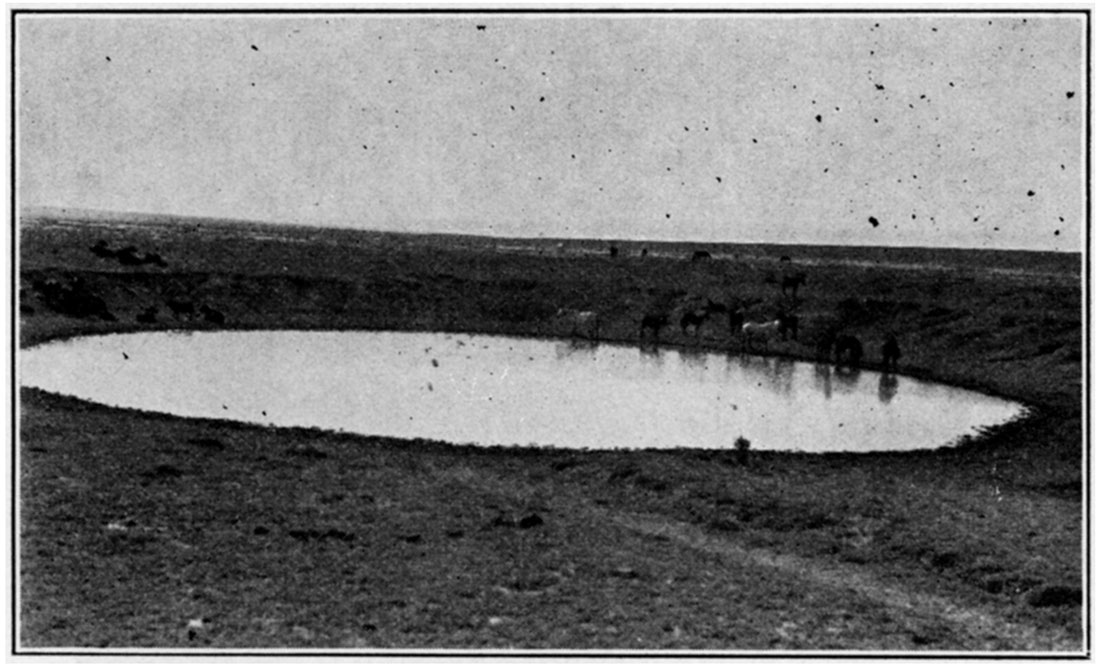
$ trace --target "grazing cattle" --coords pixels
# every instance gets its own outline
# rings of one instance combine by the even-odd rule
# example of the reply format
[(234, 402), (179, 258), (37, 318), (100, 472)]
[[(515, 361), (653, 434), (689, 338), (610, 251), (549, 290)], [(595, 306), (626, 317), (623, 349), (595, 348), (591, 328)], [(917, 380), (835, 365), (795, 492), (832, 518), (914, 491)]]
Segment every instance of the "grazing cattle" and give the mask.
[(730, 334), (732, 336), (740, 334), (742, 330), (742, 327), (745, 322), (745, 314), (743, 308), (728, 308), (728, 315)]
[(778, 318), (780, 325), (779, 333), (783, 340), (787, 340), (788, 336), (792, 340), (798, 340), (799, 317), (797, 315), (788, 313), (781, 313)]
[(150, 306), (136, 316), (137, 322), (142, 323), (151, 324), (156, 323), (157, 306)]
[(609, 256), (612, 258), (617, 258), (619, 253), (619, 248), (613, 245), (609, 247)]
[(206, 321), (218, 325), (225, 325), (225, 315), (221, 312), (205, 304), (200, 307), (200, 311)]
[(692, 254), (691, 259), (692, 262), (704, 261), (713, 258), (709, 252), (702, 250), (697, 250)]
[(556, 315), (558, 318), (567, 320), (571, 326), (571, 335), (582, 335), (592, 340), (599, 339), (599, 318), (598, 313), (591, 311), (581, 311), (572, 309), (562, 308), (557, 311)]
[(780, 262), (784, 262), (788, 263), (791, 262), (791, 258), (786, 255), (784, 255), (780, 257)]
[(746, 322), (742, 325), (741, 334), (741, 348), (743, 352), (748, 347), (753, 347), (756, 340), (764, 340), (764, 349), (766, 352), (769, 338), (778, 333), (781, 328), (781, 321), (777, 319), (772, 321), (759, 323), (757, 322)]
[(640, 337), (644, 337), (645, 333), (647, 329), (652, 331), (654, 341), (658, 340), (661, 328), (670, 325), (670, 320), (668, 314), (647, 314), (642, 317), (640, 332)]
[(886, 339), (881, 348), (882, 360), (884, 368), (888, 370), (896, 370), (899, 359), (901, 355), (900, 348), (896, 338), (893, 334), (889, 334)]
[(787, 290), (790, 289), (793, 298), (797, 298), (797, 293), (799, 286), (805, 285), (807, 282), (807, 277), (805, 273), (799, 273), (792, 275), (783, 275), (781, 283), (781, 292), (785, 295), (787, 294)]
[(693, 327), (695, 335), (698, 335), (699, 330), (711, 314), (726, 312), (727, 310), (726, 306), (708, 300), (707, 304), (704, 307), (689, 311), (683, 314), (680, 321), (680, 326), (683, 333), (686, 334), (689, 327)]
[(167, 267), (167, 262), (157, 253), (146, 253), (141, 263), (149, 264), (153, 264), (162, 267)]
[(646, 248), (642, 248), (641, 253), (641, 257), (647, 257), (648, 253), (648, 249)]
[(835, 349), (836, 363), (838, 366), (847, 365), (854, 367), (858, 366), (862, 360), (863, 352), (863, 347), (861, 342), (855, 337), (851, 335), (841, 335), (836, 338), (835, 343)]
[(170, 299), (165, 303), (177, 319), (181, 319), (184, 315), (191, 316), (195, 315), (195, 308), (193, 302), (179, 299)]

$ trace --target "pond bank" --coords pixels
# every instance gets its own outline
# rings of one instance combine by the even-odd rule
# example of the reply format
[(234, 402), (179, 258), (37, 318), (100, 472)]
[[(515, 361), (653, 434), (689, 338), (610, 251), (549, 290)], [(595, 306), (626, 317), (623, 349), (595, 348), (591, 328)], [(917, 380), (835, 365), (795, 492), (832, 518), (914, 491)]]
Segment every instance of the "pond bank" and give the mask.
[[(159, 416), (92, 405), (27, 389), (20, 390), (21, 608), (23, 640), (29, 645), (371, 648), (590, 649), (1072, 650), (1081, 643), (1081, 290), (1047, 282), (1029, 288), (980, 271), (982, 252), (965, 274), (818, 264), (800, 297), (807, 344), (785, 344), (776, 353), (812, 357), (813, 323), (844, 313), (849, 330), (867, 342), (872, 364), (882, 330), (899, 331), (902, 372), (984, 389), (1035, 405), (1034, 414), (957, 448), (928, 452), (818, 455), (751, 451), (744, 464), (733, 451), (574, 452), (467, 447)], [(76, 229), (21, 232), (21, 284), (81, 278), (117, 320), (78, 319), (47, 308), (31, 290), (20, 324), (20, 344), (99, 331), (216, 327), (202, 318), (174, 317), (165, 304), (182, 295), (225, 313), (225, 328), (436, 330), (565, 338), (551, 318), (558, 308), (596, 309), (606, 316), (601, 336), (636, 342), (640, 315), (651, 308), (688, 308), (695, 297), (758, 299), (762, 317), (778, 290), (764, 280), (774, 267), (758, 259), (694, 265), (682, 261), (508, 255), (473, 243), (411, 238), (282, 243), (196, 235)], [(108, 268), (87, 250), (100, 238), (161, 253), (168, 267)], [(709, 322), (697, 340), (666, 328), (667, 343), (709, 349), (731, 345), (719, 322)], [(966, 616), (934, 613), (930, 597), (946, 600)], [(811, 562), (804, 578), (769, 563)], [(814, 259), (813, 248), (785, 249), (797, 261)], [(156, 323), (139, 324), (135, 316), (156, 305)], [(1014, 257), (999, 253), (998, 269)]]

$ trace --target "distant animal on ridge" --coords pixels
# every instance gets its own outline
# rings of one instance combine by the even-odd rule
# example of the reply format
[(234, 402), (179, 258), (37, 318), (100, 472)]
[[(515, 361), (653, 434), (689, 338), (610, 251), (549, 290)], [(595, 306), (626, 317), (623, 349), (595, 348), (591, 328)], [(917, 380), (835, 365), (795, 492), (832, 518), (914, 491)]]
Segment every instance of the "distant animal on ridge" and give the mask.
[(692, 262), (704, 261), (713, 258), (709, 252), (702, 250), (697, 250), (692, 254), (691, 259)]

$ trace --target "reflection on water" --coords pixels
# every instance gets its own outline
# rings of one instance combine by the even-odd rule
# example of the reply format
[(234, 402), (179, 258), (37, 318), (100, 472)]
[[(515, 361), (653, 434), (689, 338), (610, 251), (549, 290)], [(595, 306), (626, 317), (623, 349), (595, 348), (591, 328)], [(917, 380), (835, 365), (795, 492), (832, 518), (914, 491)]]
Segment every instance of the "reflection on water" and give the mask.
[(832, 365), (824, 363), (815, 363), (814, 366), (813, 378), (814, 384), (822, 393), (827, 401), (832, 397)]
[(196, 417), (223, 418), (281, 426), (310, 426), (389, 436), (491, 444), (607, 448), (699, 447), (728, 449), (739, 434), (749, 439), (754, 450), (858, 451), (933, 448), (1020, 414), (1021, 406), (984, 395), (902, 377), (771, 358), (597, 344), (585, 340), (555, 341), (452, 334), (269, 331), (178, 334), (149, 333), (80, 338), (20, 352), (21, 383), (109, 404)]
[(838, 366), (833, 369), (833, 376), (835, 380), (835, 387), (838, 392), (843, 393), (851, 393), (859, 390), (861, 374), (862, 372), (859, 368), (855, 368), (848, 366)]
[(593, 356), (598, 348), (598, 342), (581, 338), (575, 337), (565, 341), (554, 342), (555, 359), (562, 360), (573, 357)]
[[(764, 387), (778, 394), (789, 395), (793, 388), (796, 362), (790, 359), (775, 357), (766, 357), (751, 355), (738, 355), (729, 357), (727, 365), (728, 370), (731, 364), (736, 364), (742, 375), (750, 380), (755, 380), (757, 386)], [(737, 372), (729, 375), (732, 379), (737, 377)]]
[(889, 404), (898, 392), (898, 379), (896, 375), (889, 373), (883, 373), (880, 377), (878, 388), (878, 399), (884, 404)]

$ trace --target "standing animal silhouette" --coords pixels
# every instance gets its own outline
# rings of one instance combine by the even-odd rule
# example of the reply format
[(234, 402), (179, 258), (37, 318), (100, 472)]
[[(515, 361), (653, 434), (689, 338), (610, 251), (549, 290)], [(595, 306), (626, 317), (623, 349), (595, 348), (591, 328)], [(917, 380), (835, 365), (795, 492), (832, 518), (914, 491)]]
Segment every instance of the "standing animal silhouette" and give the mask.
[(711, 314), (721, 313), (726, 311), (726, 306), (709, 301), (704, 307), (695, 309), (684, 313), (680, 321), (680, 326), (682, 331), (686, 336), (688, 328), (693, 328), (693, 332), (697, 336), (702, 326)]
[(886, 338), (882, 346), (881, 350), (883, 366), (887, 370), (897, 370), (898, 364), (901, 354), (900, 348), (895, 335), (889, 334)]
[(651, 331), (654, 342), (659, 340), (660, 330), (671, 323), (668, 314), (654, 313), (643, 315), (640, 328), (639, 337), (644, 338), (647, 330)]

